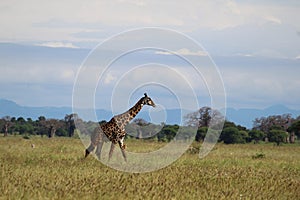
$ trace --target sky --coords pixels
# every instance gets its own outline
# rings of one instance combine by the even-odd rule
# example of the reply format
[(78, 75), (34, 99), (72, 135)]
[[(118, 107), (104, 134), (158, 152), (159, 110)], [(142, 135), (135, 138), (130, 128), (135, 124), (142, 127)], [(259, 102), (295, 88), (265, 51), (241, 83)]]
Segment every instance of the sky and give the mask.
[[(87, 79), (99, 81), (86, 89), (94, 92), (94, 99), (83, 103), (86, 106), (94, 105), (99, 108), (122, 110), (135, 102), (146, 90), (162, 108), (175, 108), (192, 102), (196, 95), (199, 105), (212, 104), (212, 96), (222, 100), (225, 94), (226, 106), (236, 108), (265, 108), (272, 105), (281, 104), (291, 108), (300, 110), (300, 78), (300, 4), (298, 0), (277, 1), (277, 0), (254, 1), (227, 0), (205, 1), (192, 0), (184, 1), (129, 0), (109, 1), (84, 1), (80, 0), (48, 1), (27, 0), (29, 1), (3, 0), (0, 3), (0, 98), (12, 100), (23, 106), (71, 106), (74, 101), (74, 87), (82, 87), (82, 96), (84, 96), (84, 83), (78, 83), (78, 78), (90, 61), (93, 54), (101, 44), (108, 42), (106, 48), (97, 55), (104, 59), (123, 48), (136, 44), (145, 38), (148, 42), (159, 41), (163, 43), (169, 39), (149, 33), (128, 37), (119, 38), (122, 45), (111, 45), (118, 35), (130, 30), (141, 29), (145, 27), (153, 27), (174, 31), (191, 39), (200, 45), (198, 49), (174, 39), (171, 52), (164, 49), (145, 49), (127, 54), (115, 62), (105, 72), (98, 59), (92, 61)], [(183, 57), (188, 60), (204, 60), (198, 74)], [(221, 80), (224, 87), (224, 94), (216, 88)], [(220, 77), (214, 77), (214, 69)]]

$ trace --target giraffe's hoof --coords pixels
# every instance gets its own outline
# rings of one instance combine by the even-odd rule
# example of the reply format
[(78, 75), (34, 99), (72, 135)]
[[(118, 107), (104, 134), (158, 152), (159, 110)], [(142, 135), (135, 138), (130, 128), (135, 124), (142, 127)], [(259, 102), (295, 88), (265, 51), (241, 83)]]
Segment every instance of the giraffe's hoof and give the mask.
[(85, 154), (85, 159), (89, 154), (90, 152), (86, 149)]

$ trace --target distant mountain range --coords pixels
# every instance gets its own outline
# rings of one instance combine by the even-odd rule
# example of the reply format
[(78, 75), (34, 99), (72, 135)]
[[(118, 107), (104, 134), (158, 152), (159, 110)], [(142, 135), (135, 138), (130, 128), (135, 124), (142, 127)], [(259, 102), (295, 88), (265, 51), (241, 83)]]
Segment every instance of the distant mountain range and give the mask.
[[(44, 116), (47, 118), (63, 119), (66, 114), (72, 113), (72, 107), (36, 107), (22, 106), (12, 101), (4, 99), (0, 99), (0, 117), (9, 116), (16, 117), (20, 117), (36, 119), (40, 116)], [(264, 109), (241, 109), (227, 108), (226, 113), (226, 119), (235, 123), (246, 127), (251, 128), (253, 124), (253, 120), (256, 118), (261, 117), (272, 115), (290, 114), (294, 117), (300, 116), (300, 110), (296, 110), (290, 109), (282, 105), (275, 105)], [(189, 111), (183, 111), (180, 109), (167, 109), (165, 114), (166, 116), (165, 122), (168, 124), (181, 124), (181, 111), (184, 117)], [(96, 114), (99, 120), (108, 120), (113, 116), (112, 112), (107, 110), (101, 109), (97, 109)], [(149, 112), (143, 111), (138, 114), (137, 118), (142, 118), (147, 121), (151, 121), (150, 120)], [(83, 117), (84, 120), (89, 120), (91, 119), (86, 119)]]

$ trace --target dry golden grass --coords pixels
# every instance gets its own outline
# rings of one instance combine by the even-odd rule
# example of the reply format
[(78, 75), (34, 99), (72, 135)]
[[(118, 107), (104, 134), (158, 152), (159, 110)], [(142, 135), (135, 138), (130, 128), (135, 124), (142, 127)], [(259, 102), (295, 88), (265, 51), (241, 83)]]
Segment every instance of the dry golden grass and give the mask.
[[(28, 140), (18, 137), (11, 136), (6, 138), (0, 136), (0, 158), (1, 174), (0, 199), (300, 199), (300, 145), (284, 145), (279, 147), (265, 144), (255, 145), (251, 144), (239, 145), (228, 145), (218, 144), (210, 154), (203, 159), (198, 159), (198, 154), (187, 153), (174, 163), (166, 168), (153, 172), (138, 174), (127, 173), (114, 170), (104, 165), (91, 156), (83, 161), (84, 147), (79, 139), (61, 138), (55, 138), (51, 139), (34, 137)], [(131, 140), (126, 142), (129, 151), (144, 152), (161, 147), (164, 143)], [(30, 147), (33, 143), (35, 148)]]

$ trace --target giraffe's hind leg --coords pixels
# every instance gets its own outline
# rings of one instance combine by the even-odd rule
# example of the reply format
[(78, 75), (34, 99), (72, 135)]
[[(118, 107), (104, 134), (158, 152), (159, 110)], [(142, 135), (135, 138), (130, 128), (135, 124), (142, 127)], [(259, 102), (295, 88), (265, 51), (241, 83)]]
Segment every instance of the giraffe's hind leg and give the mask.
[(86, 157), (94, 150), (97, 145), (98, 147), (99, 141), (103, 141), (103, 133), (100, 127), (96, 127), (91, 135), (91, 142), (90, 146), (86, 149), (85, 156)]
[(103, 140), (102, 140), (98, 143), (96, 151), (96, 154), (99, 160), (101, 159), (101, 153), (103, 144)]
[(95, 149), (95, 146), (92, 142), (89, 147), (86, 149), (85, 154), (85, 159), (90, 153), (91, 152)]
[(113, 141), (111, 144), (110, 153), (109, 151), (109, 156), (108, 160), (110, 160), (112, 156), (115, 146), (115, 144)]

